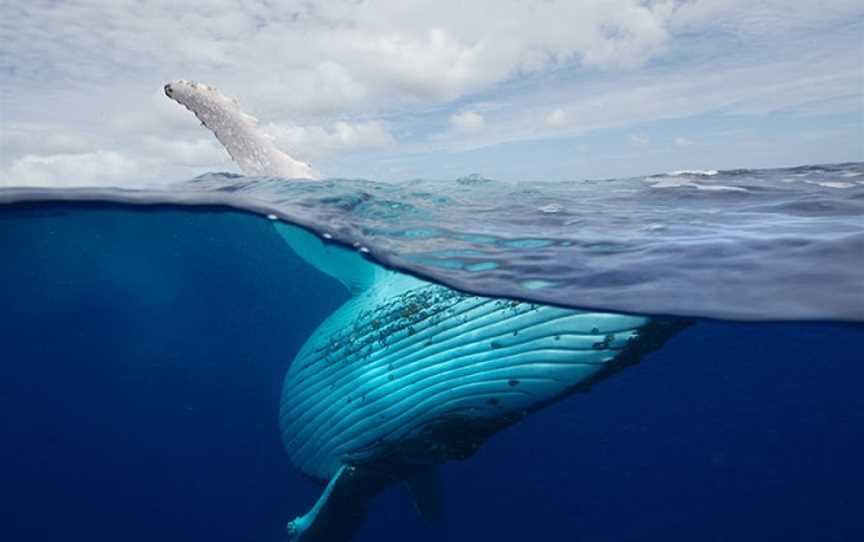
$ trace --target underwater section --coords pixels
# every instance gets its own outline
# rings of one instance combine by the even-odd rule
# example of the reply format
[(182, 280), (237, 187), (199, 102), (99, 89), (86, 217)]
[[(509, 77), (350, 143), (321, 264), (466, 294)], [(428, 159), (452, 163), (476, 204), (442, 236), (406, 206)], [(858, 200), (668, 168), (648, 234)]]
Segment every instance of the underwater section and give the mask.
[[(351, 286), (296, 255), (268, 217), (219, 207), (30, 202), (0, 205), (0, 346), (0, 477), (4, 490), (4, 530), (23, 540), (285, 540), (285, 521), (317, 500), (321, 487), (293, 468), (279, 436), (281, 381), (305, 342), (328, 317), (351, 299)], [(752, 323), (697, 320), (639, 363), (529, 417), (490, 439), (470, 460), (444, 466), (446, 523), (437, 529), (425, 526), (399, 487), (378, 498), (357, 541), (596, 540), (851, 540), (864, 533), (863, 505), (864, 397), (861, 393), (863, 324), (818, 322)], [(524, 239), (519, 250), (542, 250), (541, 242)]]

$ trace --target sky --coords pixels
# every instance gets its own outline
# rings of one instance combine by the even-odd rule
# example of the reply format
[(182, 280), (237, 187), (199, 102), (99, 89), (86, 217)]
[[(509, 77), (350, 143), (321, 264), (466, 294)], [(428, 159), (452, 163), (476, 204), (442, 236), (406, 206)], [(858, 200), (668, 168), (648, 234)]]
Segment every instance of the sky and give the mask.
[(125, 185), (181, 181), (209, 171), (238, 171), (214, 137), (190, 113), (164, 96), (161, 86), (179, 78), (210, 84), (238, 100), (286, 153), (309, 162), (325, 176), (381, 180), (452, 179), (471, 174), (511, 181), (625, 177), (683, 169), (754, 168), (864, 160), (864, 4), (857, 0), (434, 0), (323, 0), (319, 1), (219, 0), (200, 2), (157, 0), (0, 0), (0, 185)]

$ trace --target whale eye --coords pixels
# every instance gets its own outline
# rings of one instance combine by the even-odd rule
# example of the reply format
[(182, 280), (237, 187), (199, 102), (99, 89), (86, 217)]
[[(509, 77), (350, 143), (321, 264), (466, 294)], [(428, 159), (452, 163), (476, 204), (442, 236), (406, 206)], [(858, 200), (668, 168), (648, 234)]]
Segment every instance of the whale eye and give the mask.
[(173, 90), (170, 84), (167, 84), (163, 86), (165, 94), (169, 97), (172, 97), (173, 93)]

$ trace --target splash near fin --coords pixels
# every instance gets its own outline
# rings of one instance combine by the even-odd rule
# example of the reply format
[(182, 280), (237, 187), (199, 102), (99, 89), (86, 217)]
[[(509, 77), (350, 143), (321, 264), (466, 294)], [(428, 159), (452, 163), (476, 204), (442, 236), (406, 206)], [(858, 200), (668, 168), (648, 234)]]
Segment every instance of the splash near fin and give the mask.
[(433, 467), (418, 473), (406, 480), (405, 484), (409, 491), (413, 500), (415, 508), (424, 520), (433, 525), (441, 525), (444, 519), (443, 496), (443, 483), (438, 468)]
[(295, 252), (302, 259), (322, 272), (334, 278), (344, 285), (352, 295), (356, 295), (367, 289), (377, 280), (389, 272), (383, 268), (379, 268), (364, 258), (360, 253), (332, 243), (327, 243), (315, 235), (297, 226), (279, 222), (274, 224), (277, 231)]

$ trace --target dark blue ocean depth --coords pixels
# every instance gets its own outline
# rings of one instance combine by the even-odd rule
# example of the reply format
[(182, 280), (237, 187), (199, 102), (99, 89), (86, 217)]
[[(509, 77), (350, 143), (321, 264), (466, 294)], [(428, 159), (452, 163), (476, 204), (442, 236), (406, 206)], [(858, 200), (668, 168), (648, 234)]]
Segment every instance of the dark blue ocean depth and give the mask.
[[(282, 374), (314, 327), (347, 298), (340, 286), (295, 257), (265, 219), (237, 212), (167, 207), (135, 208), (101, 205), (26, 204), (0, 207), (0, 539), (14, 541), (151, 542), (155, 541), (285, 541), (284, 522), (307, 510), (321, 490), (293, 468), (281, 448), (276, 419)], [(638, 365), (511, 428), (490, 440), (471, 461), (445, 466), (447, 525), (435, 530), (424, 525), (401, 490), (391, 490), (376, 502), (360, 541), (510, 541), (850, 541), (864, 539), (864, 359), (864, 325), (815, 323), (749, 324), (701, 320)]]

